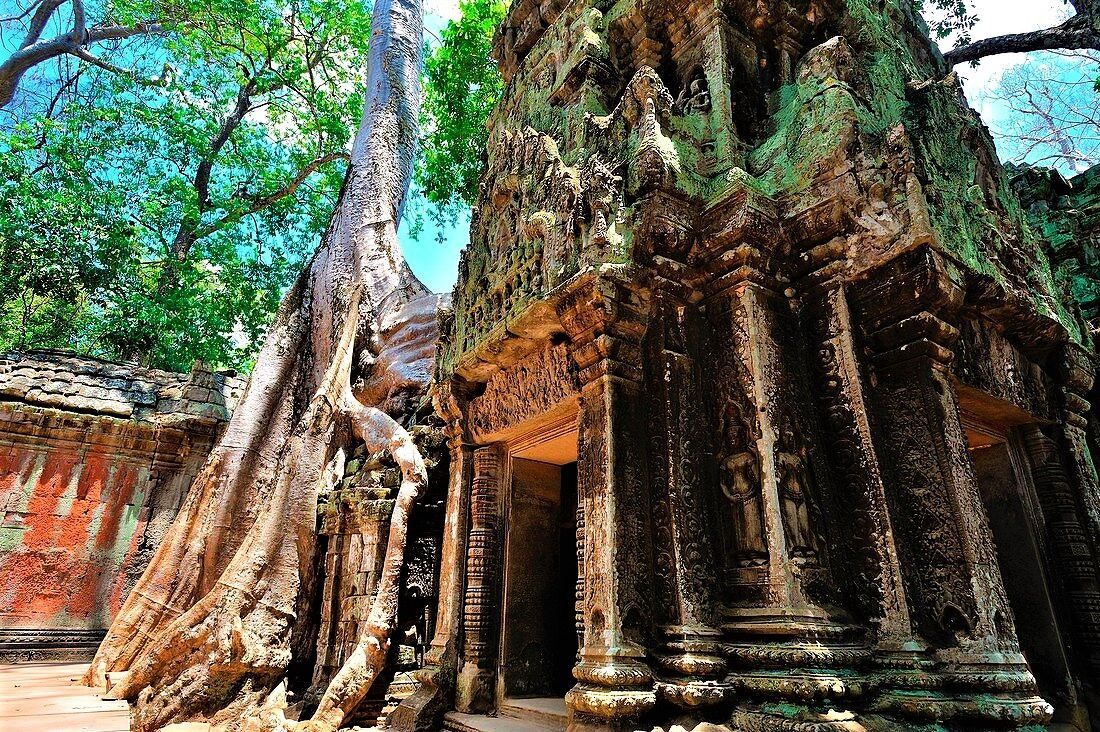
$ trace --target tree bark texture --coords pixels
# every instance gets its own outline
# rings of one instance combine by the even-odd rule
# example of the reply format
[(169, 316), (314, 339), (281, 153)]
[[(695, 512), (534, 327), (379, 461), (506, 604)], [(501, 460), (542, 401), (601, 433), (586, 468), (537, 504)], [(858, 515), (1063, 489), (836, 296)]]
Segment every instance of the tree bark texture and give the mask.
[[(135, 702), (134, 730), (154, 730), (178, 720), (207, 720), (217, 729), (336, 729), (366, 693), (385, 662), (394, 623), (409, 515), (427, 478), (423, 462), (408, 433), (385, 409), (401, 417), (427, 384), (435, 333), (434, 313), (437, 300), (410, 271), (397, 244), (397, 228), (411, 174), (417, 136), (422, 22), (421, 0), (381, 0), (374, 5), (368, 86), (362, 123), (354, 143), (348, 176), (332, 221), (319, 250), (282, 303), (242, 399), (166, 538), (110, 628), (84, 680), (87, 684), (102, 685), (108, 672), (129, 670), (117, 693)], [(331, 459), (356, 436), (373, 449), (389, 449), (405, 476), (394, 509), (383, 574), (367, 628), (357, 650), (333, 680), (313, 720), (303, 726), (283, 719), (286, 673), (305, 601), (300, 591), (310, 585), (315, 545), (316, 501)]]

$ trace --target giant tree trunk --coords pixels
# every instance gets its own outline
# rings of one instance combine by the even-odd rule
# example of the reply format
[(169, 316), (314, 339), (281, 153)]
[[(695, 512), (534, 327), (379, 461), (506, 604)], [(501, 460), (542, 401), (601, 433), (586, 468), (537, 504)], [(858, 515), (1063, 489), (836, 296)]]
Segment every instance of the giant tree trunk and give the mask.
[[(430, 350), (399, 342), (387, 354), (387, 333), (400, 332), (394, 320), (433, 307), (435, 299), (408, 269), (397, 244), (397, 227), (411, 173), (417, 135), (422, 18), (421, 0), (378, 0), (374, 5), (368, 86), (362, 124), (354, 143), (349, 173), (331, 224), (316, 255), (285, 298), (241, 400), (167, 536), (109, 630), (84, 681), (101, 685), (107, 672), (129, 670), (117, 693), (135, 702), (134, 729), (151, 731), (174, 721), (205, 718), (220, 729), (256, 728), (259, 717), (274, 719), (300, 618), (314, 553), (316, 498), (334, 454), (356, 435), (372, 449), (389, 448), (405, 476), (398, 496), (377, 597), (359, 649), (334, 679), (309, 729), (335, 729), (364, 695), (383, 664), (396, 614), (397, 586), (404, 560), (406, 519), (426, 478), (423, 463), (407, 432), (384, 410), (401, 408), (428, 382)], [(354, 391), (373, 400), (365, 405)]]

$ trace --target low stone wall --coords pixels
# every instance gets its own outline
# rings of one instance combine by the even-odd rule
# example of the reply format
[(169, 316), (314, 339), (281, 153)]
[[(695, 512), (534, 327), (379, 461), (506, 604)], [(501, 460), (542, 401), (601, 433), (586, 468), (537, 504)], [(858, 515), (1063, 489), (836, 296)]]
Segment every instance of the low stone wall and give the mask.
[(82, 658), (90, 655), (165, 534), (228, 416), (244, 382), (234, 375), (198, 368), (190, 374), (176, 374), (54, 352), (0, 356), (0, 633), (0, 660)]

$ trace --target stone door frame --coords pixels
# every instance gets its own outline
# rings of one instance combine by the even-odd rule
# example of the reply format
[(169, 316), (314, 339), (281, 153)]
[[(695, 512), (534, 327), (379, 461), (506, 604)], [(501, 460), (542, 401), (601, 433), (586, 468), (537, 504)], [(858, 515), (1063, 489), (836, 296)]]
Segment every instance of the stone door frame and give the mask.
[(514, 460), (519, 459), (562, 466), (579, 460), (576, 440), (579, 433), (579, 412), (574, 401), (565, 409), (552, 411), (528, 420), (517, 426), (513, 436), (499, 443), (502, 457), (501, 544), (501, 560), (499, 564), (499, 621), (497, 631), (497, 644), (494, 704), (498, 709), (508, 698), (506, 691), (505, 635), (508, 624), (509, 555), (512, 520), (512, 503), (514, 495)]

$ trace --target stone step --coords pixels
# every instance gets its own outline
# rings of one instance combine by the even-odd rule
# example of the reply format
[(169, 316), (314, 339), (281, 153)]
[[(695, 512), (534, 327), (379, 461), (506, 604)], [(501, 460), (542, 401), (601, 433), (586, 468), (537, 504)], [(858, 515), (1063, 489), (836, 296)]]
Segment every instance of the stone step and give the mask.
[(495, 717), (448, 712), (444, 718), (443, 729), (449, 732), (550, 732), (564, 729), (564, 726), (547, 726), (528, 720), (501, 716)]
[(514, 698), (506, 699), (501, 703), (498, 711), (499, 716), (531, 722), (552, 729), (564, 730), (568, 723), (568, 711), (563, 698), (545, 697), (547, 698)]

